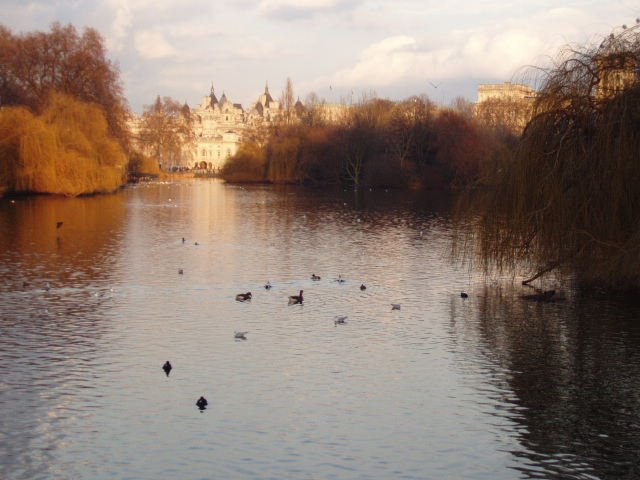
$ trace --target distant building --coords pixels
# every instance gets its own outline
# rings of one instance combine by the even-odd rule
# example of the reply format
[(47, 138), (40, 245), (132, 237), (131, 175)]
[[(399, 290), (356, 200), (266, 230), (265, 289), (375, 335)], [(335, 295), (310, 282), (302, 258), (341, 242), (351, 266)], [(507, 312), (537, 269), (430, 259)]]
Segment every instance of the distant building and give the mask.
[(187, 145), (183, 156), (189, 163), (184, 167), (193, 167), (211, 170), (220, 168), (226, 159), (235, 154), (247, 120), (247, 115), (241, 104), (231, 102), (223, 91), (222, 96), (218, 99), (212, 84), (209, 95), (205, 96), (201, 104), (190, 110), (191, 117), (193, 121), (194, 141), (192, 145)]
[(510, 82), (506, 82), (499, 84), (480, 84), (478, 90), (478, 104), (485, 102), (491, 99), (527, 101), (531, 99), (535, 98), (536, 92), (529, 86), (522, 84), (514, 84)]
[[(193, 123), (193, 141), (183, 147), (180, 159), (173, 161), (170, 168), (191, 168), (216, 171), (220, 169), (229, 157), (235, 155), (243, 138), (248, 131), (257, 128), (269, 127), (281, 121), (284, 112), (280, 103), (271, 96), (267, 83), (263, 92), (246, 111), (240, 103), (233, 103), (224, 92), (219, 99), (212, 84), (209, 94), (204, 96), (200, 104), (192, 108), (185, 103), (182, 109), (183, 116), (190, 117)], [(316, 106), (316, 113), (326, 123), (336, 123), (341, 121), (347, 109), (345, 105), (333, 105), (321, 103)], [(139, 140), (142, 126), (141, 117), (135, 116), (128, 123), (134, 142), (138, 149), (143, 150)], [(298, 98), (293, 108), (292, 116), (288, 118), (293, 122), (301, 122), (307, 113), (307, 109)]]
[(536, 93), (531, 87), (521, 84), (514, 84), (510, 82), (505, 82), (501, 84), (480, 84), (478, 90), (478, 100), (475, 106), (474, 116), (483, 123), (489, 126), (505, 128), (517, 134), (521, 133), (532, 117), (533, 109)]
[(598, 100), (609, 99), (617, 95), (626, 89), (637, 83), (640, 77), (640, 66), (637, 54), (637, 40), (640, 33), (640, 19), (636, 19), (636, 25), (629, 28), (625, 25), (618, 31), (607, 36), (600, 45), (594, 58), (597, 78), (597, 84), (595, 96)]
[(638, 81), (638, 61), (635, 55), (631, 52), (621, 52), (619, 53), (608, 53), (603, 55), (599, 55), (596, 59), (596, 66), (598, 73), (598, 81), (596, 97), (600, 100), (610, 98), (620, 93)]

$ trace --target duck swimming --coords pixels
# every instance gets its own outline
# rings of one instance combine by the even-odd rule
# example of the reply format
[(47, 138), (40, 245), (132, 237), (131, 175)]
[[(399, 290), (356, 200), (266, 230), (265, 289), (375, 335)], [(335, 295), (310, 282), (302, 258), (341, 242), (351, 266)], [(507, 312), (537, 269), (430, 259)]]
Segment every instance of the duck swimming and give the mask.
[(251, 300), (252, 296), (251, 292), (246, 292), (248, 293), (243, 293), (237, 294), (235, 298), (237, 302), (238, 301), (243, 302), (249, 300)]
[(468, 294), (465, 292), (461, 292), (460, 294), (461, 298), (465, 299), (468, 298)]
[(317, 275), (313, 274), (312, 274), (311, 278), (313, 281), (317, 281), (321, 280), (321, 277)]
[(392, 308), (392, 310), (400, 310), (401, 306), (400, 304), (391, 304)]
[(264, 285), (264, 288), (268, 290), (272, 288), (272, 286), (269, 281)]
[(201, 411), (207, 408), (208, 402), (202, 395), (196, 402), (196, 404)]
[(339, 324), (346, 324), (346, 319), (349, 317), (345, 316), (336, 316), (334, 320), (334, 325), (336, 326)]
[(235, 333), (234, 331), (234, 337), (235, 339), (246, 340), (246, 334), (249, 332), (240, 332), (236, 331)]
[(361, 284), (360, 289), (362, 291), (366, 290), (367, 287), (365, 286), (367, 285)]
[(289, 305), (296, 304), (302, 304), (303, 302), (303, 290), (300, 290), (300, 291), (299, 295), (295, 295), (289, 296)]
[(162, 368), (168, 377), (170, 372), (172, 370), (172, 366), (170, 362), (167, 360), (162, 367)]

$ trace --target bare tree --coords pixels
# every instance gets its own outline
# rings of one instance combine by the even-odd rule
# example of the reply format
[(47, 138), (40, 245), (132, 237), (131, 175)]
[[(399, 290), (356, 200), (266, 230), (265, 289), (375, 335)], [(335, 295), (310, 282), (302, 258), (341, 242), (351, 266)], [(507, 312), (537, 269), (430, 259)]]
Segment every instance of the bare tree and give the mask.
[(158, 95), (153, 105), (146, 106), (142, 117), (140, 137), (140, 142), (145, 152), (156, 158), (162, 168), (168, 169), (179, 164), (186, 146), (193, 141), (193, 123), (190, 113), (178, 102), (169, 97), (162, 98)]
[(280, 101), (280, 105), (283, 111), (283, 116), (285, 124), (289, 125), (291, 123), (294, 112), (295, 97), (294, 94), (293, 85), (291, 79), (288, 77), (286, 81), (285, 87), (281, 95)]
[(36, 113), (41, 112), (46, 105), (47, 100), (52, 92), (59, 92), (81, 101), (100, 105), (106, 113), (110, 134), (116, 137), (123, 147), (128, 146), (128, 131), (125, 124), (128, 107), (124, 96), (117, 66), (107, 58), (103, 39), (96, 30), (87, 27), (81, 36), (72, 24), (64, 26), (57, 22), (52, 24), (50, 32), (33, 32), (16, 35), (0, 24), (0, 106), (26, 106)]

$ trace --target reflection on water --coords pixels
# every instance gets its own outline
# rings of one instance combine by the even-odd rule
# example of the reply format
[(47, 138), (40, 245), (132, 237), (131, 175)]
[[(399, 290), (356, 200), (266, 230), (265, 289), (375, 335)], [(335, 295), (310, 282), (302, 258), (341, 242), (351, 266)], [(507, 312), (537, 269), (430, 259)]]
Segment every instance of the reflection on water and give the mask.
[[(416, 478), (638, 478), (640, 370), (638, 307), (567, 296), (567, 301), (548, 304), (521, 301), (519, 288), (500, 278), (485, 283), (478, 273), (450, 264), (451, 227), (446, 199), (383, 191), (358, 193), (260, 187), (243, 188), (203, 181), (142, 185), (108, 196), (70, 199), (38, 197), (0, 200), (0, 478), (127, 478)], [(288, 296), (304, 290), (305, 304), (288, 306)], [(202, 394), (210, 401), (202, 413), (194, 403)], [(252, 291), (251, 301), (235, 302), (236, 293)], [(174, 365), (169, 377), (160, 368), (167, 359)], [(246, 341), (235, 340), (234, 331), (249, 331)], [(335, 324), (335, 316), (347, 316), (346, 324)], [(467, 300), (459, 298), (461, 289), (471, 293)]]

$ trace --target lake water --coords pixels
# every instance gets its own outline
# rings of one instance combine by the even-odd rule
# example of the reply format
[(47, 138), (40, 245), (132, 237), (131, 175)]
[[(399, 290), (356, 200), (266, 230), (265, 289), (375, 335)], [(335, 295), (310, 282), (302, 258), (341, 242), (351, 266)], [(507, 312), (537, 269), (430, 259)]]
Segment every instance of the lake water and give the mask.
[[(576, 296), (564, 285), (556, 285), (567, 299), (553, 304), (522, 301), (523, 288), (509, 278), (487, 278), (450, 260), (452, 229), (447, 200), (385, 190), (360, 193), (266, 187), (238, 187), (207, 180), (138, 185), (112, 195), (73, 199), (42, 196), (0, 200), (0, 479), (573, 479), (640, 478), (640, 307)], [(288, 297), (304, 290), (304, 305), (288, 305)], [(252, 291), (250, 302), (236, 302), (235, 295)], [(201, 412), (194, 403), (203, 394), (209, 406)], [(175, 367), (167, 377), (161, 368), (167, 359)], [(248, 331), (246, 341), (234, 339), (234, 331)], [(335, 316), (348, 316), (345, 325), (335, 325)]]

